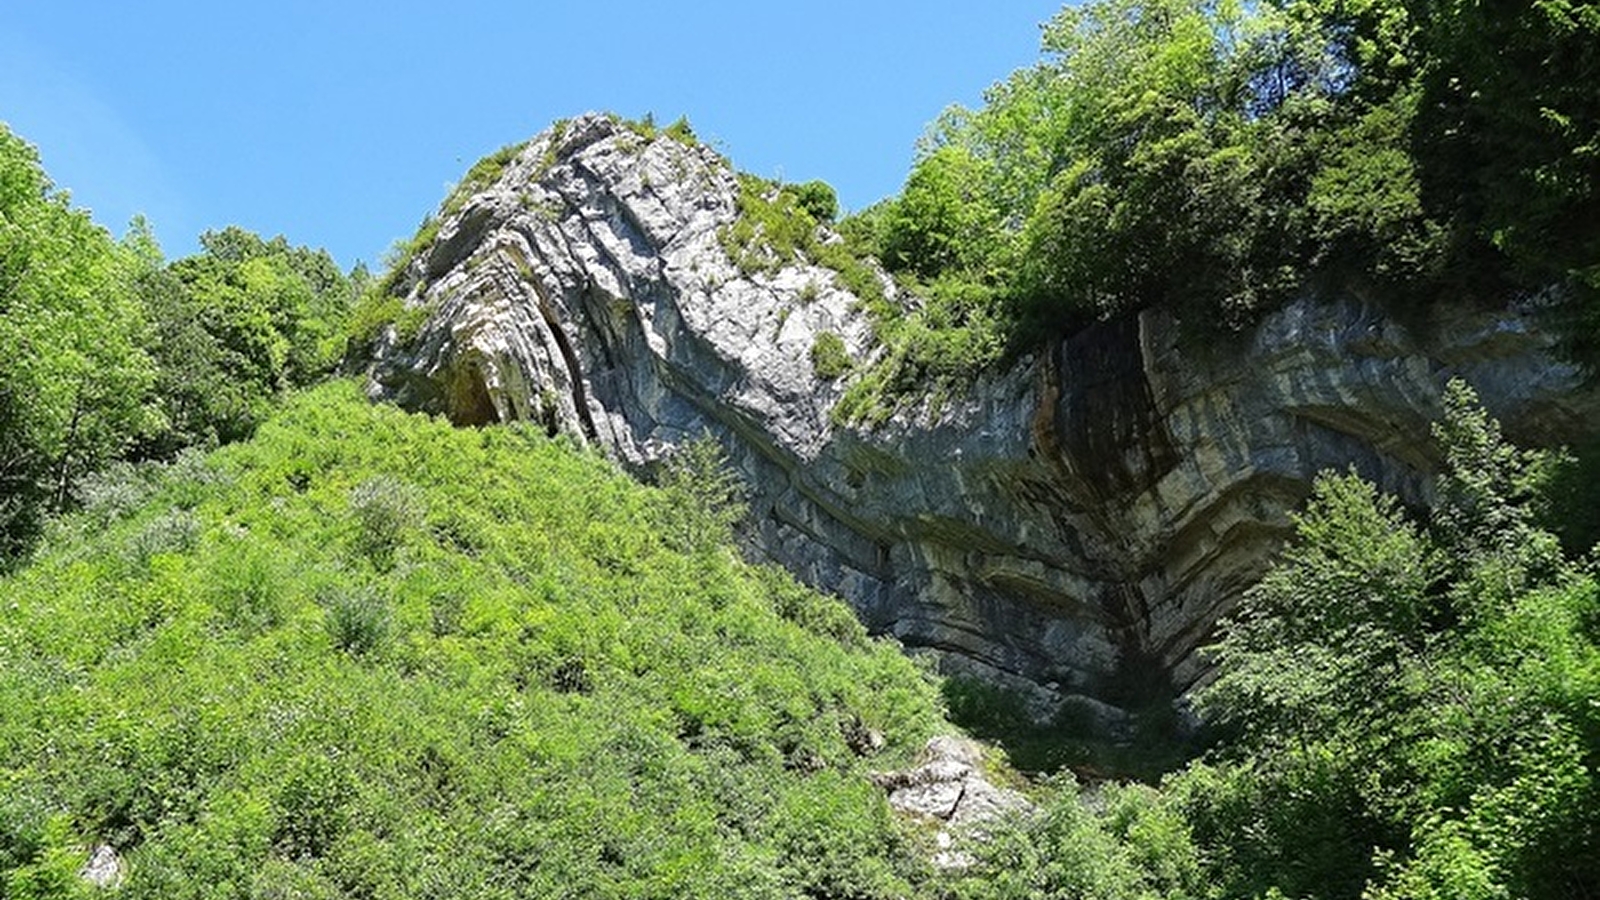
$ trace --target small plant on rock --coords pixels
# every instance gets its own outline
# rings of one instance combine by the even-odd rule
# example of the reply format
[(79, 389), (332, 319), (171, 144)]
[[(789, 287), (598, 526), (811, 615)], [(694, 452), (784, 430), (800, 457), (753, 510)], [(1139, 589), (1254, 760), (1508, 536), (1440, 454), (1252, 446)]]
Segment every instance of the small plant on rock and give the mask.
[(825, 331), (817, 335), (810, 351), (813, 367), (818, 377), (830, 380), (839, 379), (853, 368), (853, 361), (842, 338), (836, 333)]

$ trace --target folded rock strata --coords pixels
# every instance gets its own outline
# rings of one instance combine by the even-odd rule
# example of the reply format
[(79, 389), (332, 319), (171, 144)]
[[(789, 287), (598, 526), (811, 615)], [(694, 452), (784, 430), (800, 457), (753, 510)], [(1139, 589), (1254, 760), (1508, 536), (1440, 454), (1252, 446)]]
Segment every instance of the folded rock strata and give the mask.
[[(1576, 371), (1551, 355), (1553, 341), (1530, 308), (1472, 309), (1445, 302), (1405, 319), (1353, 294), (1303, 298), (1234, 337), (1200, 339), (1161, 309), (1093, 327), (980, 380), (961, 396), (904, 410), (878, 425), (838, 424), (832, 414), (846, 384), (814, 372), (811, 349), (822, 334), (836, 335), (861, 369), (876, 351), (868, 318), (831, 270), (797, 257), (771, 271), (743, 272), (724, 247), (723, 232), (739, 216), (737, 175), (713, 149), (665, 136), (647, 137), (608, 116), (586, 115), (536, 137), (488, 184), (440, 221), (436, 238), (413, 258), (398, 282), (407, 304), (427, 314), (414, 337), (388, 328), (371, 350), (369, 393), (471, 425), (526, 419), (602, 446), (629, 468), (646, 473), (689, 438), (714, 436), (753, 492), (743, 536), (753, 552), (850, 601), (868, 625), (961, 670), (1025, 690), (1042, 717), (1073, 703), (1107, 724), (1167, 688), (1183, 689), (1204, 673), (1198, 653), (1218, 618), (1260, 574), (1319, 470), (1352, 468), (1411, 502), (1426, 503), (1436, 460), (1428, 435), (1446, 378), (1464, 375), (1515, 437), (1546, 442), (1586, 436), (1600, 418)], [(915, 303), (884, 279), (891, 302)]]

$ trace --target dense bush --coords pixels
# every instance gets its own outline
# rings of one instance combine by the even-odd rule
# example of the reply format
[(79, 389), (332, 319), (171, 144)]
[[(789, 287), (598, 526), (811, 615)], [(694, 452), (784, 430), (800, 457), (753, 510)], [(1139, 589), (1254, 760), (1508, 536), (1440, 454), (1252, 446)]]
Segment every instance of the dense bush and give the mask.
[[(1022, 347), (1093, 320), (1163, 304), (1198, 325), (1241, 325), (1307, 286), (1329, 279), (1405, 303), (1440, 294), (1503, 298), (1510, 290), (1557, 288), (1574, 318), (1570, 342), (1581, 357), (1592, 358), (1600, 236), (1595, 139), (1600, 133), (1600, 104), (1589, 90), (1600, 45), (1600, 17), (1591, 3), (1469, 4), (1438, 0), (1355, 3), (1303, 0), (1245, 3), (1196, 0), (1097, 0), (1064, 8), (1044, 29), (1043, 59), (990, 88), (978, 110), (953, 109), (932, 125), (901, 193), (840, 230), (865, 234), (890, 270), (928, 286), (958, 281), (982, 288), (994, 309), (981, 319), (994, 344)], [(981, 368), (986, 354), (969, 353), (968, 370)]]
[[(865, 771), (902, 764), (939, 722), (933, 686), (893, 647), (868, 639), (848, 610), (772, 570), (750, 570), (722, 542), (737, 493), (711, 443), (697, 443), (660, 490), (639, 487), (600, 458), (521, 428), (470, 430), (368, 404), (353, 385), (337, 383), (297, 396), (250, 439), (198, 460), (126, 470), (81, 517), (62, 519), (37, 557), (0, 586), (0, 897), (65, 896), (91, 844), (110, 843), (128, 863), (127, 897), (492, 897), (537, 896), (897, 897), (917, 893), (929, 878), (915, 832), (895, 821)], [(882, 756), (861, 759), (847, 737), (865, 726), (889, 738)]]
[(1061, 897), (1548, 898), (1591, 896), (1600, 886), (1600, 779), (1600, 716), (1593, 699), (1600, 694), (1600, 588), (1590, 564), (1564, 560), (1556, 539), (1535, 524), (1548, 459), (1509, 446), (1465, 385), (1452, 383), (1436, 437), (1446, 464), (1433, 513), (1422, 522), (1354, 475), (1325, 474), (1297, 524), (1297, 539), (1223, 629), (1216, 677), (1198, 696), (1219, 734), (1212, 756), (1166, 778), (1159, 791), (1106, 785), (1082, 794), (1071, 781), (1059, 785), (1043, 816), (996, 831), (996, 840), (973, 848), (979, 863), (959, 884), (960, 895), (979, 897)]
[(136, 280), (136, 289), (153, 327), (149, 349), (159, 365), (155, 390), (166, 423), (138, 445), (138, 455), (164, 459), (187, 446), (209, 447), (247, 437), (270, 410), (279, 391), (308, 384), (330, 372), (344, 351), (345, 322), (364, 275), (342, 273), (325, 251), (291, 246), (281, 235), (269, 241), (235, 226), (201, 235), (202, 253), (162, 265), (157, 251)]

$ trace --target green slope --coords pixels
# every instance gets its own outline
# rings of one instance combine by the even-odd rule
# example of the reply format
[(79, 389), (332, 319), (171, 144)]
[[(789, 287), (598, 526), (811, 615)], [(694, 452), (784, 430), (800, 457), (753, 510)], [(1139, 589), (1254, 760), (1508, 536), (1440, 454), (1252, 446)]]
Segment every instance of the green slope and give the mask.
[[(85, 512), (61, 525), (32, 562), (0, 584), (0, 897), (72, 896), (88, 848), (107, 842), (126, 860), (128, 897), (895, 896), (922, 880), (923, 854), (864, 774), (900, 763), (940, 724), (935, 687), (892, 647), (870, 641), (845, 608), (698, 536), (717, 515), (678, 493), (641, 488), (596, 456), (518, 429), (466, 430), (366, 403), (353, 385), (338, 382), (296, 397), (250, 441), (152, 473), (127, 470), (99, 483)], [(888, 739), (882, 752), (866, 751), (868, 728)]]

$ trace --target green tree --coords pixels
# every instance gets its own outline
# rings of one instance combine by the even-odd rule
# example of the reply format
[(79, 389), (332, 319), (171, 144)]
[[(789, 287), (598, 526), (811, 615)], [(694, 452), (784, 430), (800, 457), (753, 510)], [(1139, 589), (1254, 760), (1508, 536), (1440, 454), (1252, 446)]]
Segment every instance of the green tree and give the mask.
[(1431, 554), (1422, 532), (1408, 521), (1398, 503), (1355, 475), (1326, 473), (1318, 479), (1306, 511), (1294, 518), (1297, 540), (1285, 550), (1281, 560), (1247, 596), (1214, 652), (1220, 675), (1204, 694), (1209, 713), (1240, 727), (1251, 747), (1304, 747), (1338, 733), (1341, 724), (1401, 713), (1406, 696), (1397, 693), (1407, 682), (1426, 643), (1432, 574)]
[(284, 388), (308, 384), (331, 369), (343, 347), (338, 342), (358, 288), (340, 271), (325, 251), (291, 246), (281, 235), (268, 241), (246, 230), (233, 227), (201, 235), (202, 253), (161, 266), (147, 267), (136, 284), (153, 329), (151, 350), (159, 364), (159, 389), (169, 425), (140, 446), (140, 454), (164, 459), (186, 446), (212, 446), (246, 437), (267, 412), (274, 397)]
[(1590, 87), (1600, 75), (1600, 5), (1582, 0), (1541, 0), (1537, 2), (1438, 0), (1407, 0), (1402, 5), (1416, 26), (1421, 90), (1418, 154), (1430, 203), (1454, 213), (1453, 221), (1475, 249), (1486, 244), (1508, 255), (1535, 283), (1572, 279), (1592, 292), (1600, 290), (1600, 210), (1595, 195), (1600, 186), (1600, 96)]
[(0, 453), (0, 480), (6, 487), (0, 506), (0, 558), (25, 548), (44, 510), (68, 505), (75, 479), (112, 459), (160, 422), (148, 396), (156, 370), (142, 346), (146, 325), (129, 285), (138, 263), (50, 183), (32, 147), (0, 125)]
[(1443, 0), (1098, 0), (1063, 8), (1044, 29), (1043, 58), (992, 87), (978, 110), (949, 109), (930, 129), (901, 195), (873, 213), (871, 227), (886, 266), (929, 285), (951, 278), (991, 288), (1011, 309), (994, 324), (1028, 341), (1155, 304), (1177, 308), (1189, 321), (1241, 324), (1310, 283), (1350, 284), (1404, 302), (1449, 285), (1455, 294), (1502, 296), (1510, 289), (1566, 287), (1574, 354), (1593, 363), (1600, 279), (1600, 212), (1594, 201), (1600, 145), (1600, 102), (1587, 87), (1600, 67), (1600, 14), (1593, 3), (1565, 0), (1529, 4)]
[(900, 197), (886, 209), (884, 262), (893, 269), (912, 272), (926, 279), (948, 271), (981, 276), (997, 250), (993, 243), (1000, 238), (1000, 214), (987, 192), (990, 178), (985, 162), (964, 147), (952, 144), (939, 147), (920, 159), (908, 178)]
[(1230, 777), (1195, 771), (1181, 780), (1201, 843), (1216, 848), (1231, 841), (1224, 878), (1245, 893), (1274, 889), (1323, 897), (1582, 897), (1600, 886), (1600, 865), (1590, 861), (1600, 833), (1600, 785), (1592, 774), (1600, 756), (1600, 716), (1591, 699), (1600, 685), (1600, 653), (1592, 627), (1600, 613), (1600, 589), (1591, 572), (1562, 560), (1556, 539), (1534, 524), (1547, 457), (1510, 446), (1464, 382), (1446, 388), (1444, 418), (1434, 431), (1444, 460), (1427, 529), (1413, 523), (1396, 502), (1353, 475), (1322, 477), (1281, 563), (1245, 598), (1215, 651), (1219, 674), (1201, 694), (1202, 706), (1230, 730)]

